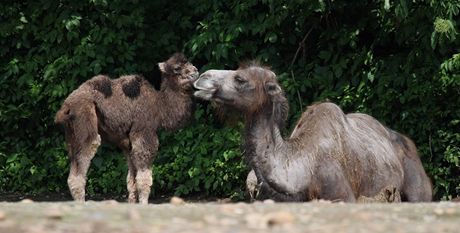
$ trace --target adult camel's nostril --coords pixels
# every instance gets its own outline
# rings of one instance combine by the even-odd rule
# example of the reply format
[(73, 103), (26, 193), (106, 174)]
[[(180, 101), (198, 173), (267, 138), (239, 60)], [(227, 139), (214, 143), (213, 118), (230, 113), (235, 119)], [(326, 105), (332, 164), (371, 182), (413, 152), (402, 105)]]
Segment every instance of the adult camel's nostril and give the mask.
[(198, 90), (194, 92), (194, 96), (205, 100), (210, 100), (213, 96), (216, 90), (215, 82), (211, 79), (211, 75), (206, 74), (202, 74), (193, 84), (193, 86)]
[(200, 75), (200, 77), (194, 83), (194, 87), (198, 90), (193, 94), (197, 97), (207, 100), (214, 98), (215, 92), (223, 87), (228, 79), (234, 75), (235, 71), (223, 70), (208, 70)]
[(205, 74), (200, 75), (198, 79), (194, 82), (194, 87), (197, 89), (204, 90), (211, 89), (215, 89), (214, 84), (214, 83), (210, 78), (211, 76), (205, 73)]

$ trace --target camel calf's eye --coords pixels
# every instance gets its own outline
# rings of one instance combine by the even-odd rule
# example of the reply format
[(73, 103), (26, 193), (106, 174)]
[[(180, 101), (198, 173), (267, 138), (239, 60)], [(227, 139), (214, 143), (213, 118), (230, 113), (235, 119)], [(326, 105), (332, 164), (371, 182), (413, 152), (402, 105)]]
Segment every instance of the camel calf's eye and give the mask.
[(176, 73), (180, 73), (181, 69), (181, 67), (174, 67), (174, 72)]

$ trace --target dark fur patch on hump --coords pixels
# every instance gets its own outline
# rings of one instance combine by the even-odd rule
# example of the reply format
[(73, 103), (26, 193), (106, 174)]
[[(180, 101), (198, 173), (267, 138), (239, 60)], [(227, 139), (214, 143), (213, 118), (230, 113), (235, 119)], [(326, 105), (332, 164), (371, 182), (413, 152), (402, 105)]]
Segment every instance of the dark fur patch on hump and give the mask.
[(105, 98), (110, 97), (112, 94), (112, 83), (110, 79), (108, 78), (100, 78), (102, 79), (98, 79), (93, 82), (94, 89), (104, 94)]
[(140, 88), (142, 81), (142, 77), (137, 75), (136, 74), (135, 78), (127, 82), (122, 85), (122, 89), (125, 95), (130, 98), (135, 98), (139, 96), (140, 94)]

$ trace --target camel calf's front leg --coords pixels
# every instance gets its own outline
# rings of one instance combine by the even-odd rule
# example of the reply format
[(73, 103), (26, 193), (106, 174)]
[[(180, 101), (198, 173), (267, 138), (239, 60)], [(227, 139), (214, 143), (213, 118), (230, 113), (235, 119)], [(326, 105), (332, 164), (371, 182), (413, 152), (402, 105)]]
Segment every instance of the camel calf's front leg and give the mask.
[[(127, 182), (134, 181), (135, 183), (136, 192), (138, 196), (139, 203), (143, 204), (147, 204), (151, 189), (153, 181), (152, 176), (152, 167), (153, 157), (154, 153), (158, 150), (158, 140), (157, 136), (153, 132), (153, 130), (147, 130), (139, 133), (130, 135), (132, 146), (130, 155), (128, 160), (132, 163), (133, 169), (129, 169), (135, 171), (135, 179), (130, 178)], [(132, 193), (133, 183), (128, 183), (128, 187), (130, 194), (130, 201), (133, 191)]]
[(127, 181), (128, 199), (128, 203), (136, 203), (138, 194), (137, 195), (136, 176), (136, 169), (133, 163), (129, 157), (130, 156), (127, 156), (128, 164), (128, 168)]

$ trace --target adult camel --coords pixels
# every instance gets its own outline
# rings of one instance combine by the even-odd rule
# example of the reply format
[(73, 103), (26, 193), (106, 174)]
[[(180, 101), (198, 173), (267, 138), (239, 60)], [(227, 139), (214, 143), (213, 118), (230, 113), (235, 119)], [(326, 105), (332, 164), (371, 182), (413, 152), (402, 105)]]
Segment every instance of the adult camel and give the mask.
[(336, 104), (326, 102), (311, 105), (302, 115), (289, 138), (283, 139), (280, 131), (285, 123), (288, 112), (288, 102), (274, 72), (265, 67), (253, 63), (242, 66), (236, 70), (210, 70), (204, 73), (194, 82), (195, 96), (206, 100), (213, 101), (240, 111), (245, 118), (244, 151), (246, 159), (256, 174), (259, 192), (259, 199), (269, 198), (279, 201), (308, 201), (314, 199), (339, 200), (347, 202), (354, 202), (361, 196), (373, 197), (387, 187), (394, 187), (401, 192), (402, 200), (411, 202), (430, 201), (432, 197), (432, 188), (431, 183), (423, 168), (414, 143), (408, 138), (384, 126), (371, 116), (360, 113), (345, 114)]

